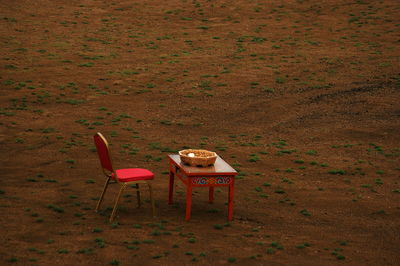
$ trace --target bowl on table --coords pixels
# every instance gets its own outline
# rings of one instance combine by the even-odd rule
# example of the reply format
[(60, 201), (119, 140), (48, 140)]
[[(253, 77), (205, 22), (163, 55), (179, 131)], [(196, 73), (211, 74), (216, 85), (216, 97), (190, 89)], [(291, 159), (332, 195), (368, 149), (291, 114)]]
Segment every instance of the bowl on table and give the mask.
[(182, 162), (191, 166), (198, 166), (205, 167), (213, 165), (215, 163), (217, 156), (218, 155), (214, 152), (209, 151), (200, 149), (188, 149), (184, 150), (178, 151)]

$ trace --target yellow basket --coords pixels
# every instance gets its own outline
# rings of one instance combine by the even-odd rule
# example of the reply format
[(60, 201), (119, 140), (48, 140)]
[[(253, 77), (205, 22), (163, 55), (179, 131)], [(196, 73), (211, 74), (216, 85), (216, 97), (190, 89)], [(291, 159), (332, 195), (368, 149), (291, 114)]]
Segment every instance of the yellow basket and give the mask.
[[(212, 165), (215, 163), (217, 156), (218, 155), (214, 152), (198, 149), (188, 149), (184, 150), (178, 151), (182, 162), (192, 166), (200, 166), (204, 167)], [(188, 155), (193, 153), (193, 157)]]

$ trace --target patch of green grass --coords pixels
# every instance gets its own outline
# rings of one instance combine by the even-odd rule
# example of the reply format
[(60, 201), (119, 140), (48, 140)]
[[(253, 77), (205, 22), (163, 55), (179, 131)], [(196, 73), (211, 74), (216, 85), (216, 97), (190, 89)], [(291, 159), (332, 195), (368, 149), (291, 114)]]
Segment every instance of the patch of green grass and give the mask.
[(59, 249), (57, 252), (60, 254), (68, 254), (69, 252), (69, 250), (65, 249)]
[(276, 83), (281, 84), (285, 83), (285, 78), (281, 77), (276, 77), (275, 79)]
[(249, 159), (247, 160), (250, 162), (256, 162), (260, 160), (260, 157), (256, 154), (251, 154)]
[(26, 141), (22, 138), (16, 138), (15, 141), (17, 143), (23, 143)]
[(237, 259), (233, 257), (230, 257), (226, 260), (230, 263), (232, 263), (236, 262)]
[(300, 211), (301, 214), (305, 216), (311, 216), (311, 213), (306, 209), (304, 209)]
[(282, 182), (289, 183), (289, 184), (293, 184), (293, 181), (287, 178), (282, 178)]
[(86, 62), (88, 63), (84, 63), (77, 65), (80, 67), (91, 67), (95, 64), (91, 62)]
[(223, 229), (223, 225), (219, 224), (215, 224), (213, 227), (214, 229), (221, 230)]
[[(105, 246), (105, 242), (103, 238), (96, 238), (95, 241), (98, 247), (100, 248), (104, 248)], [(100, 229), (101, 231), (99, 232), (102, 232), (102, 230)]]
[(275, 253), (275, 249), (271, 247), (269, 248), (267, 248), (266, 251), (267, 254), (274, 254)]
[(61, 207), (51, 204), (50, 204), (46, 206), (48, 207), (46, 208), (48, 208), (54, 211), (59, 213), (63, 213), (64, 211), (65, 210)]
[(310, 155), (316, 155), (319, 153), (317, 151), (313, 150), (309, 150), (305, 152), (305, 154)]
[(302, 243), (304, 244), (300, 244), (295, 247), (299, 249), (304, 249), (304, 248), (312, 246), (308, 243)]
[(118, 222), (114, 222), (116, 223), (111, 224), (111, 227), (114, 229), (119, 227), (119, 223)]
[(112, 265), (116, 266), (120, 265), (120, 263), (117, 259), (113, 259), (110, 263), (110, 265)]
[(279, 242), (275, 241), (273, 242), (271, 242), (270, 246), (277, 249), (282, 250), (284, 249), (283, 245)]
[(12, 69), (13, 70), (18, 69), (18, 67), (14, 65), (10, 64), (8, 64), (3, 67), (6, 69)]
[(18, 259), (16, 257), (12, 257), (8, 259), (7, 258), (7, 262), (14, 263), (14, 262), (18, 262)]
[(68, 100), (64, 100), (63, 102), (71, 105), (76, 105), (81, 104), (85, 102), (84, 100), (70, 99), (66, 99)]
[(172, 122), (168, 120), (162, 120), (159, 122), (163, 125), (172, 125)]
[(93, 249), (89, 248), (83, 248), (85, 249), (80, 249), (75, 253), (80, 254), (91, 254), (93, 253)]
[(338, 175), (345, 175), (346, 173), (346, 171), (341, 169), (333, 169), (328, 171), (329, 174)]
[(290, 154), (291, 154), (297, 151), (298, 150), (292, 149), (290, 150), (288, 149), (284, 150), (279, 150), (277, 153), (277, 155)]
[(103, 232), (103, 229), (99, 228), (95, 228), (91, 231), (94, 233), (98, 233)]

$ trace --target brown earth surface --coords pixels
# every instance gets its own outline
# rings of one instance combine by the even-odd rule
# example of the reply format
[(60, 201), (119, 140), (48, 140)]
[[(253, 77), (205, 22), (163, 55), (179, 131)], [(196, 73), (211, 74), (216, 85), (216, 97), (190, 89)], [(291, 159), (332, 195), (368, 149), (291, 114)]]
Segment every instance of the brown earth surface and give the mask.
[[(37, 265), (212, 265), (227, 264), (252, 265), (399, 265), (400, 257), (400, 91), (399, 54), (400, 4), (397, 0), (375, 1), (371, 0), (333, 1), (299, 0), (277, 1), (244, 0), (228, 1), (173, 0), (165, 1), (106, 0), (20, 1), (0, 0), (0, 28), (1, 50), (0, 66), (1, 102), (0, 116), (1, 170), (0, 189), (1, 231), (0, 264)], [(191, 221), (185, 222), (185, 186), (176, 181), (175, 204), (168, 205), (168, 162), (166, 155), (186, 148), (202, 148), (216, 152), (239, 172), (235, 185), (234, 221), (227, 223), (227, 192), (225, 188), (217, 189), (214, 204), (207, 204), (207, 189), (194, 189)], [(101, 131), (110, 143), (116, 168), (141, 167), (150, 169), (156, 176), (153, 183), (159, 216), (153, 219), (149, 202), (136, 209), (135, 189), (124, 193), (115, 223), (107, 222), (119, 185), (112, 185), (106, 195), (101, 213), (93, 212), (105, 182), (91, 136)], [(143, 199), (149, 198), (147, 191), (143, 190)]]

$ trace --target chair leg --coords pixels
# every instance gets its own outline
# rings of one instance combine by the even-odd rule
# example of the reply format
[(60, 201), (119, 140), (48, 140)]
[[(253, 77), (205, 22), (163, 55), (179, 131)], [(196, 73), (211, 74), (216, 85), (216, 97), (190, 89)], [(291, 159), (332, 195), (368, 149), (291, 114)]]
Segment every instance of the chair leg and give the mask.
[(112, 222), (114, 220), (116, 213), (120, 198), (122, 194), (126, 187), (126, 184), (122, 184), (121, 188), (119, 192), (115, 201), (115, 204), (111, 215), (109, 221)]
[(141, 204), (140, 192), (139, 185), (140, 184), (136, 184), (137, 201), (138, 208), (140, 208)]
[(155, 202), (153, 197), (153, 193), (151, 184), (149, 183), (147, 183), (148, 187), (149, 187), (149, 191), (150, 197), (152, 208), (153, 217), (156, 217), (156, 213)]
[(99, 209), (104, 197), (106, 191), (110, 180), (112, 178), (110, 177), (109, 176), (105, 183), (103, 190), (103, 191), (99, 200), (96, 207), (95, 212), (98, 212)]

